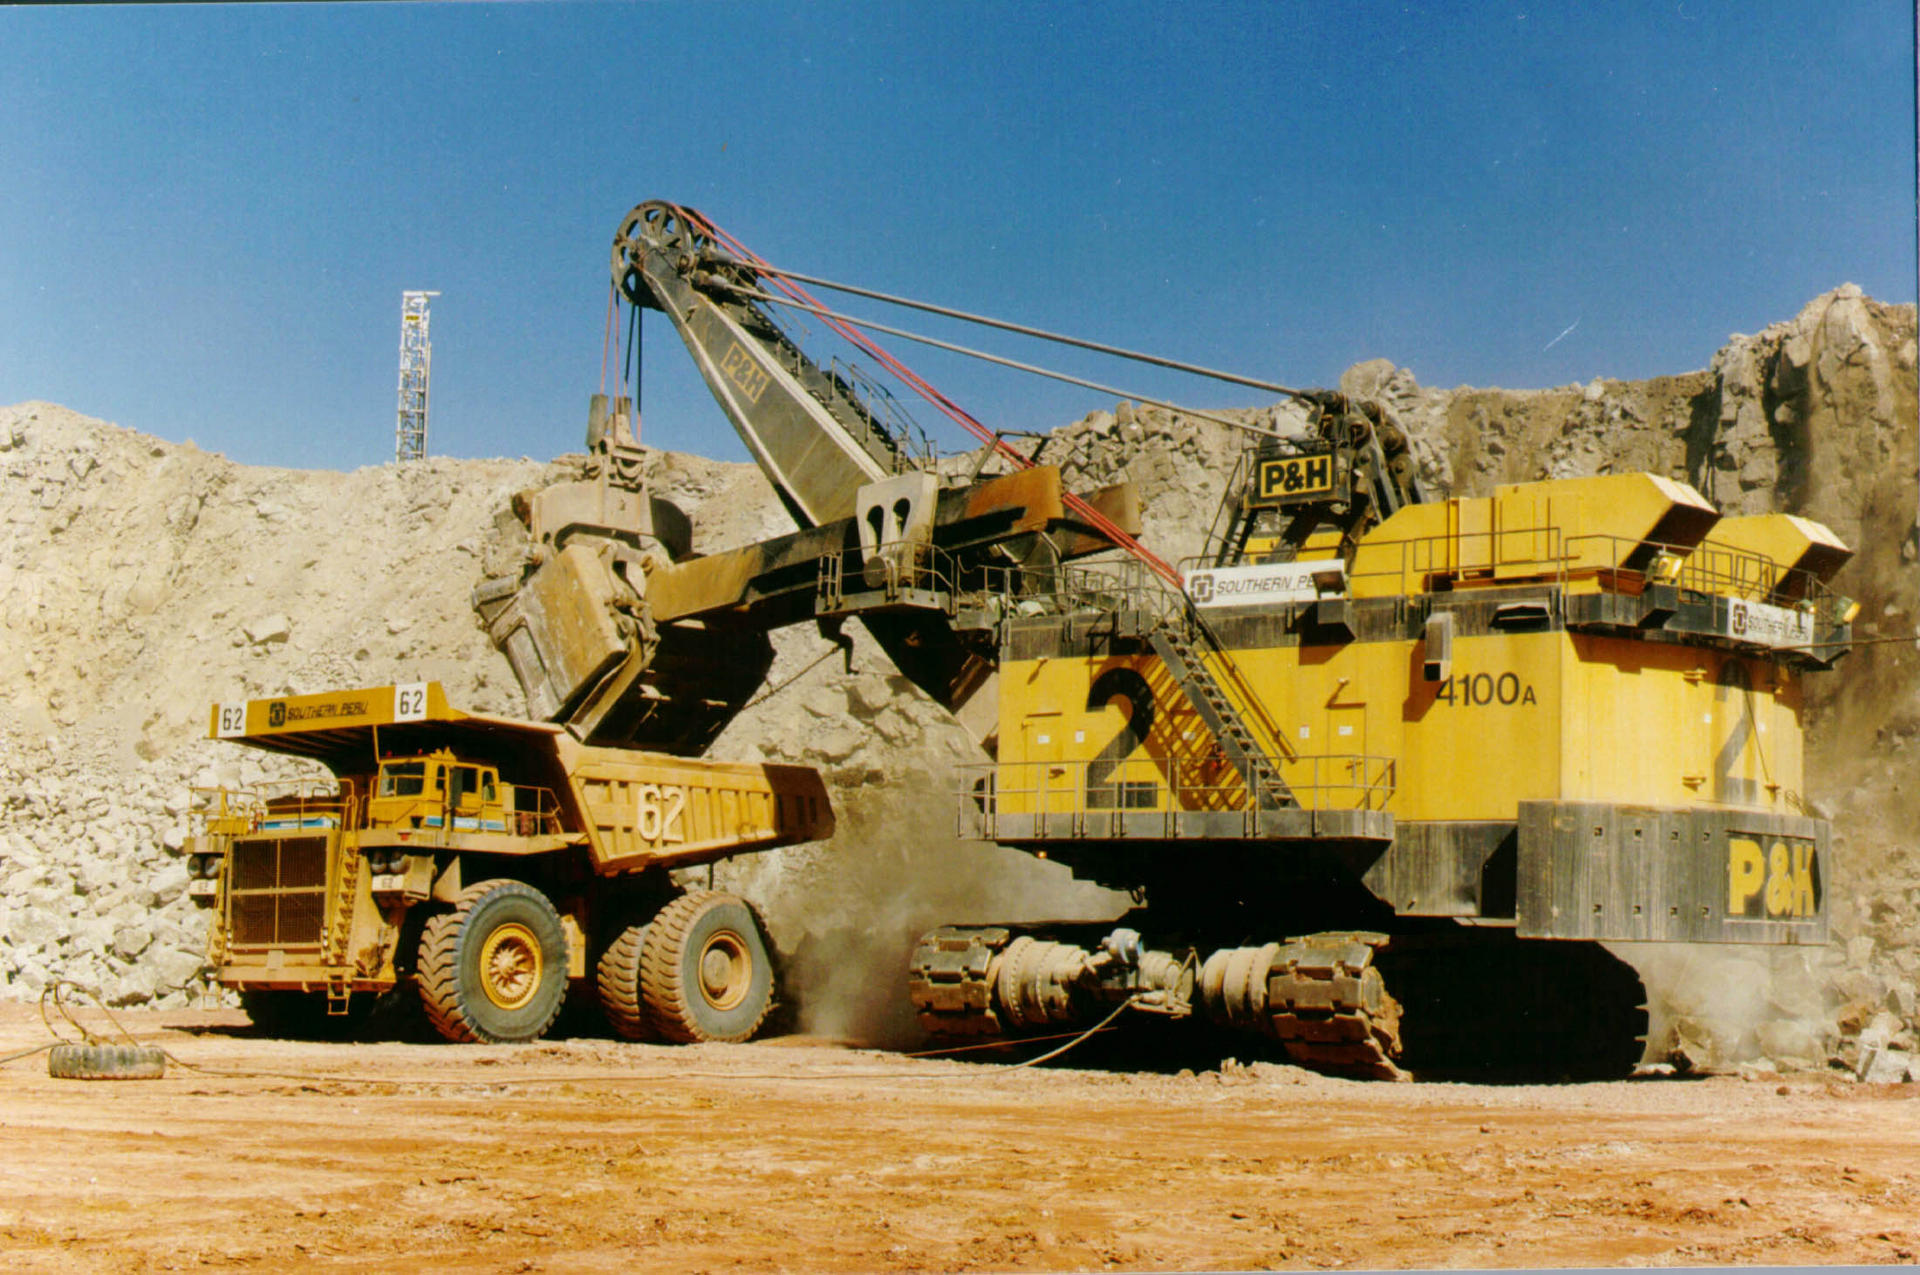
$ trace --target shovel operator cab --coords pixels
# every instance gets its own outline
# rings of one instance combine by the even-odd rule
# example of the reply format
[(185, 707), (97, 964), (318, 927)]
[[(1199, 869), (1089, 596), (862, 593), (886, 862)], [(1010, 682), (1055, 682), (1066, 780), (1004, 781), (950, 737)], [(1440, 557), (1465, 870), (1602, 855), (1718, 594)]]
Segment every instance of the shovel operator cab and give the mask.
[(726, 893), (678, 888), (670, 870), (824, 837), (832, 832), (832, 812), (818, 773), (806, 767), (728, 763), (581, 744), (555, 726), (453, 710), (436, 682), (215, 705), (210, 734), (262, 750), (307, 757), (325, 766), (334, 780), (202, 793), (189, 861), (194, 900), (211, 912), (209, 962), (262, 1026), (295, 1034), (340, 1030), (360, 1020), (376, 996), (411, 980), (434, 1027), (451, 1040), (501, 1042), (535, 1040), (549, 1028), (572, 985), (591, 988), (614, 1030), (632, 1039), (745, 1040), (771, 1009), (775, 977), (763, 927), (750, 903)]

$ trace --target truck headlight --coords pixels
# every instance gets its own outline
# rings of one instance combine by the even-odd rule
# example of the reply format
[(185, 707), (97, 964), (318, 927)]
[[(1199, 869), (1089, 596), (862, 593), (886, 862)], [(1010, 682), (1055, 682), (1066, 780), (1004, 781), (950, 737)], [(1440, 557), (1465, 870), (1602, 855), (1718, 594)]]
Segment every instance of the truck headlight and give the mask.
[(377, 848), (369, 851), (367, 857), (370, 868), (375, 875), (389, 875), (406, 871), (409, 856), (405, 851), (397, 848)]

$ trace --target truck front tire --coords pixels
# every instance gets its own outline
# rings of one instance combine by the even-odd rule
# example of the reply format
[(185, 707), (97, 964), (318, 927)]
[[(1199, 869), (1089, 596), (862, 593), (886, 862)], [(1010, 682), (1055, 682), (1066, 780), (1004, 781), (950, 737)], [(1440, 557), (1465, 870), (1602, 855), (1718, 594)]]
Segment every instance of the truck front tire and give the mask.
[(765, 1020), (772, 1004), (772, 964), (758, 915), (747, 901), (725, 893), (699, 891), (676, 897), (653, 920), (640, 954), (641, 990), (649, 1021), (660, 1037), (677, 1042), (738, 1042), (748, 1040)]
[(560, 1011), (566, 994), (568, 959), (567, 940), (557, 911), (543, 894), (522, 882), (499, 879), (477, 883), (463, 891), (452, 910), (430, 917), (422, 932), (416, 976), (425, 1013), (442, 1036), (455, 1042), (514, 1043), (533, 1041), (543, 1035)]

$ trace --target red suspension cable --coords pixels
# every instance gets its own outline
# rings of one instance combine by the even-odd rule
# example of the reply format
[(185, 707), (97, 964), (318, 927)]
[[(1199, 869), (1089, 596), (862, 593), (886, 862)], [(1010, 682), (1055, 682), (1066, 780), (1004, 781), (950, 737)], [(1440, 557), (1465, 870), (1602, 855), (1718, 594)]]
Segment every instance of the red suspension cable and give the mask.
[[(837, 317), (821, 314), (823, 321), (856, 347), (868, 354), (944, 415), (1018, 468), (1034, 468), (1034, 462), (1011, 446), (864, 333)], [(1178, 571), (1136, 540), (1080, 496), (1063, 490), (1062, 499), (1067, 508), (1174, 588), (1181, 589), (1184, 583)], [(769, 264), (697, 211), (683, 207), (680, 211), (690, 224), (719, 242), (744, 263), (763, 267)], [(793, 299), (820, 310), (827, 308), (797, 283), (770, 272), (760, 277)]]

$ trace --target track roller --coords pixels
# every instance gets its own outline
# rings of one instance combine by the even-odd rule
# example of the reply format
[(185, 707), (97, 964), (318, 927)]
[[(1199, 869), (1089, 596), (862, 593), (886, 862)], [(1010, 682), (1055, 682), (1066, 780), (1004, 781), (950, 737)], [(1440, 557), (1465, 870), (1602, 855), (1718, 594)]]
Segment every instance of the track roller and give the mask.
[(1005, 1034), (1003, 1024), (994, 1010), (992, 969), (996, 956), (1013, 941), (1012, 931), (1004, 926), (943, 926), (923, 936), (912, 951), (909, 964), (908, 991), (920, 1022), (931, 1035), (942, 1038), (995, 1037)]
[(1279, 1041), (1293, 1060), (1307, 1066), (1379, 1078), (1400, 1078), (1399, 1006), (1388, 993), (1372, 962), (1375, 951), (1387, 942), (1385, 934), (1337, 932), (1300, 937), (1287, 942), (1217, 950), (1206, 959), (1200, 975), (1200, 1001), (1209, 1019), (1221, 1027), (1259, 1033)]

